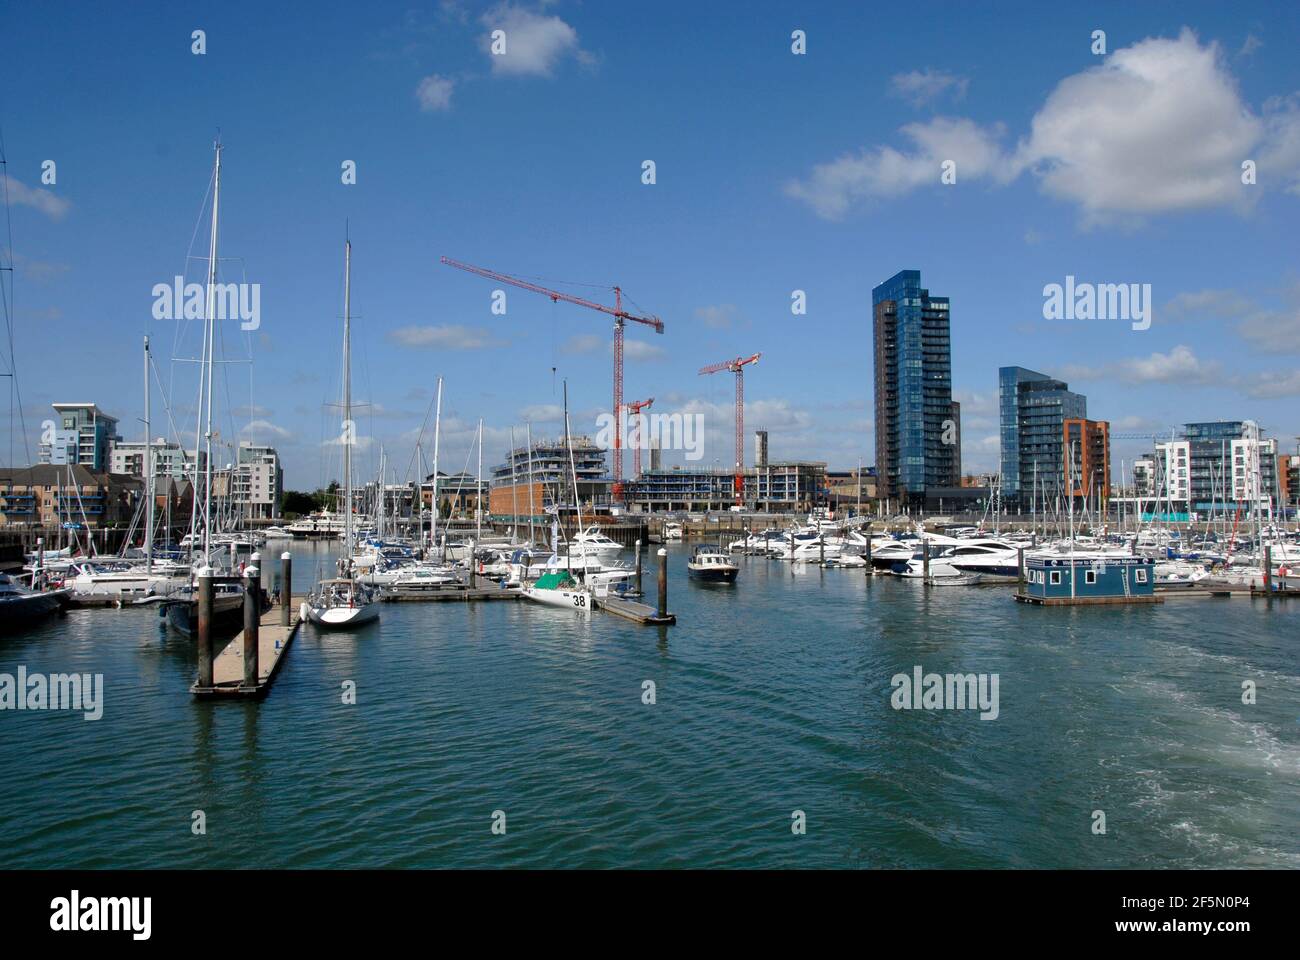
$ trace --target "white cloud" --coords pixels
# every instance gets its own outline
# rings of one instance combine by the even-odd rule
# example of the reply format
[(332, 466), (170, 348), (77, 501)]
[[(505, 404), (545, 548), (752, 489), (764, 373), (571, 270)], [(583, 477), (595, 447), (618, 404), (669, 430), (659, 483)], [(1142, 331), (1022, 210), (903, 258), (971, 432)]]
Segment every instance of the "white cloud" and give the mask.
[(1263, 305), (1247, 294), (1231, 289), (1211, 289), (1179, 294), (1163, 309), (1175, 320), (1212, 322), (1233, 328), (1239, 336), (1250, 341), (1261, 351), (1272, 353), (1300, 353), (1300, 282), (1283, 291), (1284, 305), (1280, 308)]
[[(624, 341), (624, 354), (625, 360), (634, 361), (656, 361), (665, 358), (667, 354), (664, 348), (641, 340), (629, 340)], [(611, 342), (610, 349), (612, 353), (613, 346)]]
[(1177, 345), (1167, 353), (1154, 352), (1144, 358), (1128, 358), (1097, 368), (1068, 365), (1061, 372), (1066, 380), (1116, 380), (1132, 384), (1153, 383), (1172, 383), (1182, 386), (1222, 384), (1224, 379), (1220, 364), (1216, 361), (1201, 361), (1188, 345)]
[(458, 325), (409, 325), (389, 332), (388, 338), (399, 345), (416, 348), (477, 349), (498, 345), (486, 330)]
[(738, 311), (734, 304), (719, 304), (697, 308), (694, 312), (695, 317), (708, 327), (718, 329), (729, 327), (734, 323), (738, 315)]
[[(558, 62), (567, 55), (579, 56), (586, 63), (592, 59), (581, 51), (576, 30), (558, 16), (549, 16), (507, 3), (502, 3), (481, 17), (481, 21), (490, 33), (484, 37), (483, 45), (489, 56), (493, 75), (534, 75), (549, 76)], [(490, 32), (499, 29), (505, 32), (505, 53), (491, 54)]]
[(563, 423), (563, 407), (558, 404), (538, 404), (525, 407), (518, 411), (518, 416), (521, 421), (533, 423)]
[(447, 111), (451, 109), (451, 102), (455, 81), (437, 74), (432, 74), (422, 79), (416, 88), (416, 96), (422, 111), (428, 112)]
[(604, 342), (605, 338), (592, 334), (573, 336), (563, 345), (562, 351), (567, 354), (586, 354), (593, 353), (599, 350)]
[[(807, 178), (787, 183), (785, 193), (807, 203), (821, 217), (838, 220), (860, 203), (938, 183), (942, 160), (956, 160), (958, 183), (982, 179), (1005, 184), (1030, 171), (1047, 194), (1080, 206), (1086, 224), (1215, 207), (1248, 211), (1263, 191), (1278, 187), (1300, 194), (1300, 95), (1270, 98), (1257, 115), (1241, 97), (1218, 43), (1203, 44), (1186, 28), (1175, 38), (1149, 38), (1117, 51), (1099, 65), (1063, 78), (1032, 118), (1029, 133), (1010, 152), (1001, 149), (1002, 126), (979, 125), (966, 118), (942, 118), (901, 128), (911, 148), (881, 145), (814, 166)], [(1242, 164), (1246, 160), (1257, 161), (1257, 185), (1242, 185)]]
[(890, 80), (890, 94), (909, 101), (915, 106), (920, 107), (940, 97), (947, 91), (951, 90), (953, 99), (959, 101), (965, 98), (969, 83), (968, 78), (958, 76), (944, 71), (928, 68), (893, 75)]
[(14, 205), (28, 206), (44, 214), (51, 219), (57, 221), (63, 218), (71, 207), (70, 201), (42, 187), (29, 187), (11, 176), (8, 180), (8, 198), (10, 203)]
[(1254, 376), (1254, 382), (1250, 382), (1246, 387), (1246, 392), (1252, 397), (1259, 399), (1271, 399), (1295, 396), (1300, 396), (1300, 369), (1279, 373), (1262, 373)]
[(808, 179), (788, 182), (784, 188), (787, 195), (805, 201), (824, 219), (840, 219), (856, 204), (869, 199), (892, 196), (928, 184), (939, 185), (944, 161), (955, 161), (957, 182), (987, 177), (1004, 181), (1011, 173), (1011, 165), (999, 143), (1004, 131), (1001, 126), (983, 127), (965, 118), (937, 117), (927, 122), (907, 124), (900, 131), (914, 146), (904, 152), (888, 145), (843, 156), (831, 162), (815, 165)]
[(1244, 104), (1216, 43), (1201, 45), (1192, 31), (1184, 29), (1177, 39), (1151, 38), (1117, 51), (1103, 63), (1062, 80), (1033, 119), (1029, 138), (1021, 144), (1017, 160), (1031, 168), (1049, 194), (1080, 204), (1089, 220), (1120, 214), (1148, 214), (1227, 205), (1247, 207), (1257, 194), (1240, 184), (1241, 164), (1260, 143), (1265, 126)]
[(269, 435), (280, 440), (290, 439), (293, 435), (290, 431), (264, 419), (257, 419), (250, 422), (240, 429), (239, 434), (244, 435)]

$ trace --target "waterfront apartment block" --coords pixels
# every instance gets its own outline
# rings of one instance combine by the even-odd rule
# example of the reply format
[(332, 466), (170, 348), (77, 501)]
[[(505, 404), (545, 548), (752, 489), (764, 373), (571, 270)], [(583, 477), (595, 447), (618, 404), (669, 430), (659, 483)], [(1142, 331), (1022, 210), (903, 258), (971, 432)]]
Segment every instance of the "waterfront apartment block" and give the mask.
[(1236, 511), (1240, 505), (1249, 509), (1253, 505), (1263, 511), (1281, 506), (1277, 440), (1260, 438), (1258, 425), (1251, 421), (1219, 421), (1184, 424), (1182, 437), (1156, 443), (1153, 460), (1156, 468), (1153, 497), (1178, 509), (1206, 516)]
[[(193, 451), (186, 451), (180, 444), (161, 438), (156, 438), (147, 444), (152, 450), (152, 460), (155, 478), (191, 479), (196, 469), (200, 474), (204, 471), (206, 460), (206, 451), (199, 451), (197, 457)], [(145, 476), (145, 461), (146, 443), (142, 440), (129, 441), (116, 439), (110, 445), (110, 472), (141, 477)]]
[(118, 420), (104, 413), (93, 403), (53, 403), (55, 417), (43, 425), (39, 454), (39, 463), (61, 465), (78, 464), (95, 473), (107, 472), (110, 468), (110, 449), (113, 442), (120, 439), (117, 433)]
[(933, 297), (921, 284), (920, 270), (904, 270), (872, 289), (876, 462), (879, 496), (910, 503), (923, 502), (927, 487), (958, 487), (960, 478), (960, 452), (954, 438), (960, 431), (951, 389), (950, 304), (947, 297)]
[(1091, 500), (1100, 497), (1103, 501), (1110, 496), (1110, 477), (1111, 473), (1109, 421), (1095, 421), (1084, 418), (1066, 418), (1063, 423), (1063, 445), (1068, 464), (1066, 489), (1071, 497)]
[[(645, 471), (637, 478), (624, 484), (629, 509), (644, 512), (694, 512), (728, 509), (735, 501), (735, 469), (671, 467)], [(826, 463), (818, 461), (769, 461), (760, 466), (746, 469), (743, 474), (744, 500), (756, 510), (774, 512), (805, 512), (824, 504), (828, 495)]]
[(549, 507), (573, 507), (573, 482), (571, 472), (576, 472), (578, 496), (584, 510), (608, 512), (611, 506), (612, 482), (606, 462), (606, 451), (587, 436), (573, 436), (573, 471), (570, 467), (569, 451), (563, 437), (535, 440), (531, 446), (517, 446), (508, 453), (506, 462), (492, 468), (489, 497), (489, 510), (493, 516), (510, 516), (518, 504), (541, 503), (541, 510), (533, 515), (540, 515)]
[(280, 517), (280, 507), (283, 497), (283, 472), (277, 450), (273, 447), (242, 440), (238, 449), (238, 463), (233, 467), (232, 492), (235, 503), (243, 516), (248, 519), (271, 519)]
[(124, 526), (130, 522), (143, 493), (143, 482), (137, 478), (105, 473), (96, 473), (81, 465), (38, 464), (30, 467), (0, 468), (0, 528), (50, 531), (46, 537), (56, 536), (59, 530)]
[(1087, 397), (1069, 390), (1065, 382), (1023, 367), (1009, 366), (999, 369), (1000, 453), (1003, 499), (1009, 503), (1029, 504), (1034, 497), (1054, 496), (1065, 491), (1067, 484), (1066, 421), (1087, 419)]

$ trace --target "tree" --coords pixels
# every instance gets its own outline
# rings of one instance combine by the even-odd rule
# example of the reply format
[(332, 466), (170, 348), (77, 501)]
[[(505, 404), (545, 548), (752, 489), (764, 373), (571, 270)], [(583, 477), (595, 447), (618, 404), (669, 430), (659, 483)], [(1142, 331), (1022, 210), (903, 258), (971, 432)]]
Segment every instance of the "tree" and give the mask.
[(284, 513), (299, 515), (310, 513), (318, 508), (318, 501), (315, 495), (298, 491), (284, 491), (282, 509)]
[(449, 498), (445, 498), (440, 509), (440, 517), (445, 520), (450, 518), (452, 511), (451, 503)]

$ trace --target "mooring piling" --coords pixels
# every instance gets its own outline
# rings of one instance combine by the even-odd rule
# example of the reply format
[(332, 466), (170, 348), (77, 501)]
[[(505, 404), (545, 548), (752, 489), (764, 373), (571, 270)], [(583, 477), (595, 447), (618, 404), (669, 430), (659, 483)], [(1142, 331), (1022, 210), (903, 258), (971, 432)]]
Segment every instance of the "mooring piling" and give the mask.
[(243, 614), (244, 628), (243, 664), (244, 670), (243, 688), (251, 690), (257, 688), (259, 677), (259, 630), (261, 615), (260, 592), (260, 570), (256, 562), (259, 556), (255, 554), (252, 563), (245, 569), (244, 576)]
[(207, 565), (198, 571), (197, 586), (197, 614), (198, 682), (199, 686), (211, 687), (213, 679), (213, 662), (212, 625), (214, 594), (213, 569)]
[(290, 624), (290, 609), (292, 605), (292, 554), (286, 551), (281, 554), (282, 574), (282, 582), (280, 594), (280, 625), (287, 628)]

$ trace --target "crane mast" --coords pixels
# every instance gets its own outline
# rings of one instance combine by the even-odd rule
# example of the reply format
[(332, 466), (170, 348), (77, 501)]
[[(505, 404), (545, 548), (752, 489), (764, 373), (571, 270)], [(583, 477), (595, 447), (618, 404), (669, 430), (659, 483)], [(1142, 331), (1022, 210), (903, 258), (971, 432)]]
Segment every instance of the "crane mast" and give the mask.
[(747, 358), (739, 358), (709, 365), (700, 369), (699, 374), (704, 375), (727, 371), (735, 374), (735, 455), (734, 490), (737, 505), (743, 504), (744, 490), (743, 478), (744, 462), (744, 430), (743, 421), (744, 399), (744, 367), (749, 364), (757, 363), (761, 356), (759, 352)]

